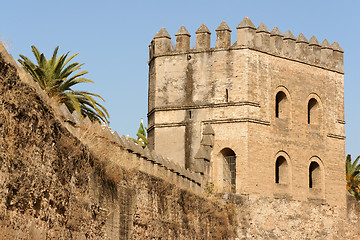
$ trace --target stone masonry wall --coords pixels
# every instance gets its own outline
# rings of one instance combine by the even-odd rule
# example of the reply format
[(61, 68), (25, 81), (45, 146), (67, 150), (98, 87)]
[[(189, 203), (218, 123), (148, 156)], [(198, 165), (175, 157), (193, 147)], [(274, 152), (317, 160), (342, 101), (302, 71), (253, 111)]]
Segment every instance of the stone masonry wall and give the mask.
[[(140, 171), (146, 164), (140, 166), (141, 150), (137, 152), (128, 150), (135, 146), (124, 148), (116, 145), (117, 162), (102, 152), (114, 152), (115, 144), (105, 137), (101, 136), (104, 132), (100, 127), (98, 134), (88, 131), (85, 136), (79, 139), (73, 133), (83, 133), (84, 125), (77, 125), (76, 114), (71, 121), (63, 115), (63, 111), (29, 78), (0, 45), (0, 90), (1, 94), (0, 119), (0, 239), (175, 239), (218, 239), (222, 237), (230, 238), (234, 232), (234, 204), (225, 204), (201, 197), (179, 187), (197, 185), (189, 173), (174, 166), (165, 168), (165, 163), (155, 155), (152, 168), (153, 176)], [(86, 146), (86, 139), (99, 144)], [(193, 192), (198, 188), (193, 186)], [(177, 181), (176, 185), (170, 183)]]
[(359, 203), (355, 202), (353, 197), (349, 195), (347, 198), (348, 210), (344, 212), (344, 208), (331, 206), (326, 204), (319, 204), (319, 202), (305, 202), (292, 200), (284, 198), (269, 198), (253, 196), (246, 196), (242, 195), (241, 197), (229, 196), (225, 194), (224, 200), (227, 198), (229, 202), (236, 203), (236, 218), (237, 226), (236, 231), (238, 239), (333, 239), (359, 239), (360, 235), (359, 228)]
[(244, 195), (216, 194), (211, 184), (199, 192), (199, 186), (202, 182), (199, 176), (168, 163), (157, 155), (146, 153), (101, 127), (78, 119), (76, 114), (70, 115), (60, 108), (29, 78), (0, 45), (0, 218), (0, 239), (355, 239), (359, 238), (360, 213), (359, 204), (348, 198), (347, 209), (314, 202), (301, 202), (285, 198), (272, 198)]

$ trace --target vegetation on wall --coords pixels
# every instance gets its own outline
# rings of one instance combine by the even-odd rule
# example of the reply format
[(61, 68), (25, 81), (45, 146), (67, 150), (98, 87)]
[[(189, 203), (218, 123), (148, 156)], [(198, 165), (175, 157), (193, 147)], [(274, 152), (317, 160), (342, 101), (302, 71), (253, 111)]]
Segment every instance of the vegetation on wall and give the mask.
[(82, 77), (89, 72), (85, 71), (76, 72), (81, 69), (82, 64), (76, 62), (71, 64), (70, 62), (78, 53), (72, 55), (68, 57), (69, 52), (58, 57), (57, 55), (59, 47), (56, 47), (51, 58), (47, 60), (44, 54), (39, 52), (39, 51), (35, 46), (31, 46), (34, 55), (37, 63), (34, 63), (28, 58), (23, 55), (20, 55), (21, 59), (18, 60), (25, 70), (29, 73), (42, 89), (46, 91), (50, 97), (54, 98), (59, 104), (65, 104), (70, 112), (76, 111), (83, 117), (88, 116), (90, 120), (109, 124), (109, 115), (107, 111), (94, 97), (99, 98), (104, 101), (104, 100), (100, 95), (85, 91), (77, 91), (72, 89), (72, 87), (80, 83), (93, 83), (93, 80)]
[(350, 194), (352, 194), (358, 202), (360, 199), (360, 178), (359, 180), (360, 174), (360, 164), (358, 164), (358, 162), (360, 158), (360, 156), (357, 157), (354, 162), (352, 162), (350, 153), (348, 154), (346, 158), (346, 178), (347, 184), (346, 188)]

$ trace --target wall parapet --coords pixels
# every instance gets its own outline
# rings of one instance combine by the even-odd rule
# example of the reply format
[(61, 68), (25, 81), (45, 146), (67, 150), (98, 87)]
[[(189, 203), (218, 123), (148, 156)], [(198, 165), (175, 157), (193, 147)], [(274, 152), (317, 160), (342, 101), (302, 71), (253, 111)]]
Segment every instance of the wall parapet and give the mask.
[(176, 34), (176, 45), (175, 49), (171, 49), (171, 37), (164, 27), (155, 35), (150, 45), (149, 58), (149, 62), (156, 57), (171, 55), (231, 50), (249, 49), (280, 57), (323, 68), (337, 72), (343, 73), (343, 51), (338, 42), (329, 43), (326, 39), (320, 44), (314, 35), (308, 40), (301, 32), (296, 39), (288, 29), (284, 36), (276, 26), (275, 26), (271, 32), (263, 22), (256, 28), (249, 18), (245, 17), (237, 27), (237, 41), (231, 46), (231, 30), (224, 20), (216, 30), (217, 38), (215, 48), (210, 48), (210, 39), (211, 33), (204, 22), (196, 32), (196, 47), (190, 50), (190, 41), (191, 35), (183, 25)]
[(18, 72), (19, 78), (22, 82), (33, 88), (44, 103), (48, 104), (52, 109), (56, 117), (68, 131), (83, 143), (101, 161), (108, 161), (127, 169), (132, 169), (141, 171), (156, 177), (161, 178), (179, 187), (193, 192), (199, 195), (202, 191), (201, 187), (203, 184), (203, 176), (198, 173), (192, 172), (182, 167), (146, 148), (145, 149), (138, 145), (133, 140), (128, 139), (124, 136), (120, 137), (117, 132), (111, 132), (108, 126), (102, 126), (97, 122), (92, 122), (88, 117), (83, 118), (75, 111), (70, 113), (65, 104), (59, 105), (54, 99), (49, 97), (45, 91), (32, 79), (31, 75), (24, 70), (5, 49), (0, 41), (0, 55), (5, 61), (8, 64), (15, 67)]
[[(66, 106), (62, 106), (60, 113), (67, 129), (82, 142), (87, 146), (88, 146), (90, 151), (97, 152), (104, 158), (116, 163), (123, 167), (130, 169), (135, 169), (163, 179), (181, 188), (193, 191), (195, 193), (200, 194), (203, 183), (203, 175), (188, 170), (176, 164), (172, 161), (146, 148), (144, 148), (137, 144), (132, 140), (125, 137), (124, 135), (120, 137), (117, 132), (113, 132), (106, 126), (102, 126), (98, 123), (92, 123), (89, 118), (82, 118), (74, 111), (71, 115)], [(128, 155), (123, 159), (131, 159), (131, 162), (125, 162), (119, 157), (124, 155)], [(107, 147), (108, 146), (109, 151), (104, 151)]]

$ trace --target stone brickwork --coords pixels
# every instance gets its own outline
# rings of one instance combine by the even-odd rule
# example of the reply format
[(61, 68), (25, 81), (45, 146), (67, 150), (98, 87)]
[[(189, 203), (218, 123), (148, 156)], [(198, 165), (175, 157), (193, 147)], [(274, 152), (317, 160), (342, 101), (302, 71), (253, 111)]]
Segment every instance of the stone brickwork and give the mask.
[[(71, 114), (65, 104), (58, 106), (58, 104), (53, 98), (49, 98), (46, 92), (40, 88), (38, 84), (34, 82), (29, 74), (20, 66), (18, 66), (10, 54), (8, 54), (0, 42), (0, 54), (2, 54), (3, 59), (16, 68), (22, 81), (35, 88), (37, 92), (47, 104), (50, 104), (55, 112), (58, 120), (62, 122), (64, 127), (69, 131), (84, 144), (94, 150), (94, 154), (98, 154), (98, 158), (104, 158), (116, 163), (121, 166), (127, 169), (134, 169), (142, 171), (155, 176), (160, 177), (182, 188), (199, 193), (201, 193), (201, 187), (204, 181), (202, 175), (198, 173), (192, 172), (178, 165), (172, 161), (157, 154), (147, 148), (143, 148), (124, 136), (120, 137), (117, 132), (111, 132), (109, 128), (105, 126), (101, 126), (98, 122), (94, 123), (88, 118), (83, 118), (75, 111)], [(131, 162), (127, 161), (118, 161), (123, 157), (127, 159), (131, 159)], [(107, 152), (102, 150), (107, 148)]]
[[(287, 173), (284, 163), (294, 152), (278, 152), (278, 180), (277, 191), (266, 180), (266, 168), (259, 165), (260, 177), (264, 177), (262, 184), (271, 190), (263, 194), (217, 193), (211, 184), (205, 185), (207, 176), (198, 173), (210, 171), (215, 149), (220, 149), (216, 142), (219, 137), (225, 138), (217, 128), (221, 123), (205, 123), (199, 137), (199, 149), (194, 158), (199, 160), (192, 165), (195, 173), (175, 164), (175, 160), (161, 157), (148, 149), (143, 149), (107, 128), (80, 118), (76, 113), (71, 114), (47, 95), (15, 61), (0, 44), (0, 90), (1, 94), (0, 119), (0, 239), (355, 239), (359, 239), (360, 213), (359, 205), (352, 196), (347, 195), (342, 204), (333, 204), (326, 198), (311, 197), (304, 201), (292, 194), (282, 176)], [(327, 127), (321, 131), (335, 130), (332, 134), (328, 134), (322, 139), (331, 139), (339, 151), (343, 148), (335, 141), (340, 141), (341, 127), (336, 130)], [(255, 130), (264, 137), (269, 137), (266, 130), (253, 128), (257, 122), (234, 119), (234, 123), (246, 123), (245, 129)], [(232, 107), (260, 108), (260, 103), (235, 103)], [(337, 169), (323, 160), (330, 177), (337, 173)], [(222, 33), (219, 45), (227, 44), (229, 35), (227, 30)], [(295, 147), (295, 140), (284, 138), (278, 143)], [(280, 124), (290, 124), (280, 117), (287, 112), (279, 111), (278, 128), (283, 131)], [(247, 148), (261, 148), (261, 155), (268, 152), (252, 141)], [(219, 152), (227, 157), (233, 154), (228, 148)], [(301, 166), (291, 171), (292, 175), (300, 174)], [(198, 38), (207, 47), (207, 39)], [(202, 27), (199, 32), (207, 34), (206, 28)], [(272, 125), (270, 117), (270, 123), (264, 123), (264, 128)], [(225, 130), (237, 130), (228, 125)], [(330, 187), (329, 191), (336, 191), (335, 185)], [(227, 27), (222, 23), (217, 30)], [(315, 165), (313, 178), (317, 178)], [(262, 116), (257, 111), (253, 116)], [(334, 199), (339, 196), (334, 192)], [(293, 116), (290, 123), (295, 122)], [(316, 133), (308, 133), (316, 137)], [(240, 136), (244, 133), (237, 131)]]
[[(237, 27), (237, 41), (232, 44), (230, 27), (223, 21), (216, 30), (217, 38), (215, 48), (210, 48), (211, 33), (204, 23), (196, 32), (196, 48), (190, 49), (190, 34), (183, 25), (176, 34), (176, 48), (171, 48), (171, 37), (164, 27), (157, 33), (150, 45), (148, 122), (149, 126), (149, 148), (157, 153), (170, 158), (179, 165), (204, 175), (207, 180), (214, 183), (217, 191), (259, 195), (273, 198), (280, 197), (303, 201), (314, 201), (341, 206), (345, 206), (345, 171), (344, 166), (345, 144), (343, 51), (337, 42), (330, 44), (326, 39), (320, 44), (314, 36), (307, 40), (302, 33), (296, 39), (288, 29), (283, 35), (276, 26), (271, 32), (263, 22), (256, 28), (249, 18), (245, 18)], [(206, 127), (212, 130), (211, 136), (204, 134)]]
[(306, 201), (286, 200), (279, 198), (266, 198), (253, 195), (251, 196), (228, 195), (226, 194), (222, 196), (223, 200), (229, 203), (234, 203), (236, 206), (236, 223), (237, 221), (236, 235), (237, 239), (292, 239), (296, 240), (301, 239), (351, 239), (355, 240), (360, 238), (359, 228), (359, 204), (355, 201), (353, 196), (347, 195), (346, 203), (348, 204), (347, 212), (343, 207), (333, 206), (326, 204), (319, 204), (315, 201)]
[(140, 148), (131, 141), (110, 132), (108, 128), (81, 118), (76, 113), (70, 114), (64, 106), (60, 106), (43, 91), (6, 51), (0, 42), (0, 91), (1, 95), (0, 110), (0, 239), (57, 239), (203, 239), (233, 238), (235, 228), (234, 205), (201, 196), (201, 177), (178, 166), (146, 149)]

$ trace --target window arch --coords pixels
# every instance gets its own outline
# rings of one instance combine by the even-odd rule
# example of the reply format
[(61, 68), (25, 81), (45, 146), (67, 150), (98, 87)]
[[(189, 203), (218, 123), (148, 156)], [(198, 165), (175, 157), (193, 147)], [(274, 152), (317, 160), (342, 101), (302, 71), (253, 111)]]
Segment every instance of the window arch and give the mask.
[(234, 151), (232, 149), (228, 148), (224, 148), (224, 149), (220, 151), (221, 156), (222, 154), (223, 160), (223, 173), (225, 182), (227, 182), (231, 187), (231, 191), (234, 192), (236, 191), (236, 155)]
[(276, 94), (275, 101), (275, 117), (278, 118), (287, 118), (289, 115), (290, 109), (290, 105), (289, 100), (287, 96), (284, 91), (280, 91)]
[(289, 183), (289, 175), (288, 170), (289, 172), (288, 165), (286, 158), (282, 156), (280, 156), (276, 159), (275, 168), (275, 183), (280, 184), (285, 184)]
[(309, 188), (320, 189), (321, 189), (322, 185), (322, 177), (320, 165), (317, 162), (313, 161), (310, 163), (309, 170)]
[(320, 124), (321, 115), (321, 111), (319, 102), (314, 98), (311, 98), (308, 102), (308, 124)]

